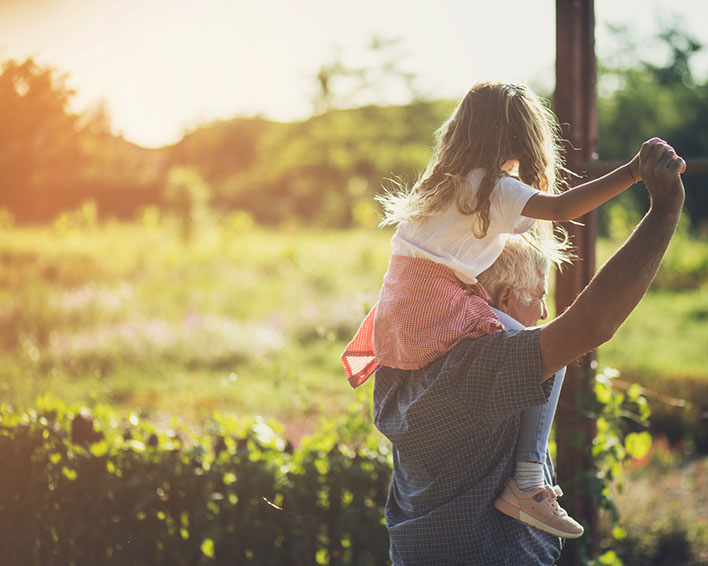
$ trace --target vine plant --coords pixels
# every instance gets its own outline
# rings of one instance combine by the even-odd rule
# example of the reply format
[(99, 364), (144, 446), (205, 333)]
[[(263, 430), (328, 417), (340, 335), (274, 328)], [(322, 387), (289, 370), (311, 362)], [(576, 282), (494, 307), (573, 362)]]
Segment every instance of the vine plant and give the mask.
[[(613, 524), (612, 538), (619, 541), (627, 536), (626, 530), (621, 526), (619, 512), (612, 499), (612, 488), (621, 493), (623, 486), (625, 464), (634, 459), (638, 460), (647, 456), (652, 444), (651, 434), (647, 430), (649, 422), (650, 412), (647, 400), (642, 393), (642, 388), (637, 384), (632, 385), (624, 391), (620, 391), (614, 385), (614, 380), (620, 375), (617, 370), (606, 368), (596, 373), (594, 387), (594, 399), (586, 400), (582, 403), (587, 415), (596, 421), (597, 432), (592, 444), (591, 452), (596, 466), (594, 473), (589, 472), (583, 483), (598, 507), (607, 511)], [(611, 548), (597, 558), (588, 561), (588, 566), (622, 566), (622, 561)]]

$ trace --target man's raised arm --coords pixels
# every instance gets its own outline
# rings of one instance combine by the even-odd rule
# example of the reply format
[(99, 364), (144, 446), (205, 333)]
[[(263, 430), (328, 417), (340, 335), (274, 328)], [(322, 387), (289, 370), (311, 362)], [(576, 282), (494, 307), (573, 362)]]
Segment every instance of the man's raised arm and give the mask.
[(657, 138), (644, 143), (640, 152), (640, 172), (651, 198), (650, 209), (631, 235), (595, 275), (588, 285), (565, 312), (542, 328), (540, 335), (543, 380), (547, 379), (560, 369), (610, 339), (643, 297), (657, 272), (677, 225), (685, 197), (680, 172), (685, 169), (685, 163), (668, 144)]

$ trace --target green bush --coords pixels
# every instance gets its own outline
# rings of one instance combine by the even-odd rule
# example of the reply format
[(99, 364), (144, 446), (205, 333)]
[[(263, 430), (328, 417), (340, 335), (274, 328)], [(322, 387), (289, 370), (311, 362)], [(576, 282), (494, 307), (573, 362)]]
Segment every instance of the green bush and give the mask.
[(660, 394), (655, 392), (652, 404), (652, 412), (651, 431), (654, 436), (665, 436), (672, 446), (682, 446), (684, 453), (689, 455), (698, 454), (708, 454), (708, 386), (704, 379), (677, 376), (662, 386)]
[(618, 544), (618, 552), (625, 566), (684, 566), (692, 563), (692, 546), (684, 525), (672, 521), (668, 521), (654, 529), (636, 536), (629, 536)]
[(382, 514), (391, 470), (388, 446), (370, 432), (370, 418), (360, 406), (313, 437), (304, 439), (298, 450), (278, 438), (272, 427), (257, 418), (244, 423), (217, 413), (204, 433), (198, 435), (178, 426), (162, 431), (140, 421), (135, 414), (121, 420), (100, 405), (90, 413), (49, 398), (40, 398), (35, 409), (19, 413), (5, 406), (0, 413), (0, 524), (10, 526), (0, 529), (0, 563), (7, 566), (95, 565), (304, 564), (385, 564), (389, 545)]

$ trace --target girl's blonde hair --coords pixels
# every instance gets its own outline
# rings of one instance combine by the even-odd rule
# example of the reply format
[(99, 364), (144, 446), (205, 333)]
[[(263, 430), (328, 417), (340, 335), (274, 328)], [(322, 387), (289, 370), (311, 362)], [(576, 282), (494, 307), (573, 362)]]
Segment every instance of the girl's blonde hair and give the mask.
[[(526, 86), (491, 82), (480, 82), (472, 87), (453, 112), (451, 116), (437, 131), (433, 155), (424, 173), (411, 189), (399, 185), (396, 192), (387, 191), (376, 198), (384, 205), (385, 216), (382, 225), (393, 225), (430, 216), (454, 201), (461, 214), (474, 216), (471, 229), (478, 238), (486, 237), (490, 222), (490, 196), (499, 178), (512, 173), (523, 182), (539, 190), (557, 194), (565, 183), (561, 175), (565, 170), (561, 151), (559, 126), (555, 114)], [(536, 221), (534, 228), (527, 233), (529, 241), (558, 265), (569, 260), (569, 244), (566, 232), (551, 222)], [(471, 171), (479, 168), (485, 171), (474, 199), (467, 177)], [(518, 162), (518, 170), (509, 171), (508, 163)]]

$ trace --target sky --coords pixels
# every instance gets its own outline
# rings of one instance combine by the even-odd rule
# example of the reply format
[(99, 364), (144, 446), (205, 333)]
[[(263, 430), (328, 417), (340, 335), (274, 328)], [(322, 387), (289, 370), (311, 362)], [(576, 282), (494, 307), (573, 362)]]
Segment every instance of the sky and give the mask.
[[(364, 66), (376, 61), (369, 47), (373, 36), (400, 40), (391, 51), (401, 56), (400, 69), (416, 74), (417, 86), (425, 95), (437, 98), (460, 98), (476, 80), (486, 79), (521, 82), (552, 91), (554, 78), (555, 42), (555, 2), (551, 0), (367, 0), (348, 1), (330, 0), (5, 0), (0, 0), (0, 61), (30, 57), (65, 74), (67, 85), (76, 91), (71, 107), (79, 113), (103, 103), (115, 132), (144, 147), (157, 147), (178, 141), (185, 132), (207, 121), (257, 115), (284, 121), (307, 118), (312, 112), (318, 70), (338, 55), (347, 66)], [(664, 55), (653, 40), (662, 22), (676, 19), (695, 37), (708, 46), (708, 1), (686, 0), (671, 3), (657, 0), (595, 0), (597, 56), (604, 60), (615, 57), (625, 49), (609, 31), (611, 25), (626, 26), (641, 55), (660, 60)], [(391, 82), (374, 102), (405, 103), (403, 91)], [(708, 52), (695, 57), (694, 73), (699, 80), (708, 77)]]

